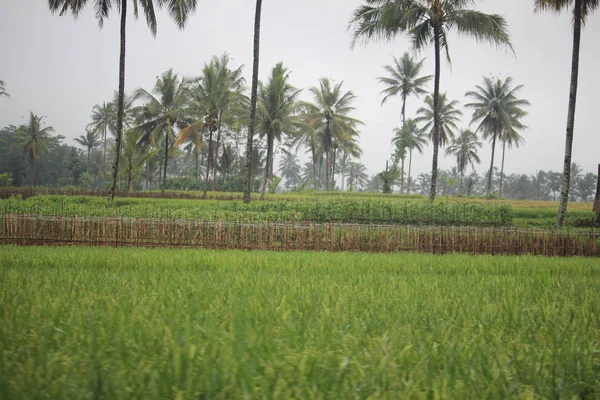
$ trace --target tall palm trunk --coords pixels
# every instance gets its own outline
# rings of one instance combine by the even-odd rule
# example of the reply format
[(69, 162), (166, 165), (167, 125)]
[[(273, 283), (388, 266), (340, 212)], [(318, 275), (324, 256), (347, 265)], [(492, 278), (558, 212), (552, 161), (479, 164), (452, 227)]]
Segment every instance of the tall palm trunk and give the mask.
[(404, 158), (401, 159), (400, 184), (400, 194), (402, 194), (404, 190), (404, 166), (405, 162)]
[(407, 194), (410, 194), (411, 179), (411, 175), (412, 157), (412, 148), (410, 148), (409, 151), (409, 164), (407, 180)]
[(213, 162), (213, 181), (212, 190), (214, 191), (218, 190), (217, 185), (217, 171), (218, 155), (221, 138), (221, 125), (222, 111), (219, 112), (219, 113), (217, 129), (217, 134), (216, 145), (214, 149)]
[(166, 184), (167, 174), (168, 160), (169, 140), (169, 133), (167, 130), (165, 137), (165, 145), (164, 158), (163, 175), (163, 179), (161, 191), (164, 194), (166, 190)]
[(402, 115), (402, 121), (403, 125), (405, 124), (406, 120), (406, 102), (407, 98), (405, 94), (403, 94), (402, 97), (402, 111), (401, 109)]
[(244, 203), (248, 203), (251, 201), (252, 171), (252, 148), (255, 124), (257, 100), (258, 82), (260, 47), (260, 28), (261, 18), (262, 0), (256, 0), (256, 6), (254, 32), (254, 39), (253, 70), (251, 94), (250, 115), (250, 121), (246, 149), (245, 183), (244, 199)]
[(503, 186), (504, 168), (505, 156), (506, 142), (507, 141), (503, 140), (503, 148), (502, 152), (501, 169), (500, 177), (499, 190), (499, 197), (502, 197)]
[(574, 128), (578, 83), (579, 67), (579, 57), (581, 36), (582, 14), (582, 0), (575, 0), (574, 13), (574, 28), (571, 75), (568, 116), (566, 134), (565, 153), (563, 171), (562, 189), (561, 189), (559, 210), (558, 210), (556, 226), (560, 228), (563, 226), (567, 209), (569, 192), (571, 160), (572, 156), (572, 146), (574, 134)]
[(121, 147), (121, 142), (123, 125), (124, 109), (124, 97), (125, 75), (125, 61), (126, 39), (126, 24), (127, 4), (128, 0), (122, 0), (121, 3), (120, 39), (120, 50), (119, 73), (118, 104), (116, 142), (116, 151), (112, 174), (113, 176), (113, 180), (111, 188), (109, 192), (109, 197), (110, 201), (114, 200), (117, 183), (119, 163)]
[(211, 126), (209, 135), (208, 150), (206, 168), (205, 174), (204, 185), (204, 190), (202, 198), (206, 200), (208, 188), (209, 183), (210, 171), (212, 163), (213, 149), (213, 133), (212, 124)]
[(491, 194), (492, 186), (493, 168), (494, 162), (495, 148), (497, 135), (494, 131), (492, 142), (492, 150), (490, 168), (488, 176), (487, 194), (488, 196)]
[(333, 151), (333, 157), (331, 165), (331, 189), (334, 190), (335, 190), (335, 167), (337, 154), (337, 150), (334, 146)]
[(199, 155), (197, 146), (196, 145), (194, 149), (195, 157), (195, 179), (197, 183), (199, 179)]
[(330, 190), (330, 162), (331, 154), (330, 156), (331, 148), (330, 137), (331, 133), (330, 128), (330, 116), (326, 114), (325, 141), (325, 145), (324, 147), (326, 160), (325, 164), (326, 168), (325, 175), (326, 173), (325, 180), (325, 190), (328, 191)]
[(132, 172), (131, 168), (130, 168), (127, 174), (127, 192), (129, 193), (131, 188), (132, 176)]
[(105, 126), (103, 134), (103, 158), (102, 173), (102, 177), (105, 184), (106, 182), (106, 163), (107, 143), (107, 129)]
[(273, 153), (273, 149), (274, 135), (268, 132), (267, 137), (267, 154), (266, 159), (265, 174), (262, 186), (261, 195), (261, 200), (265, 199), (266, 186), (267, 186), (269, 179), (272, 179), (272, 175)]
[(432, 171), (431, 178), (431, 186), (429, 198), (432, 203), (436, 197), (437, 187), (438, 163), (439, 147), (440, 125), (439, 95), (440, 89), (440, 28), (436, 26), (434, 29), (434, 40), (435, 62), (435, 67), (433, 109), (434, 114), (433, 149)]
[(597, 185), (596, 189), (596, 193), (594, 203), (593, 210), (596, 213), (595, 224), (598, 227), (600, 227), (600, 164), (598, 164)]

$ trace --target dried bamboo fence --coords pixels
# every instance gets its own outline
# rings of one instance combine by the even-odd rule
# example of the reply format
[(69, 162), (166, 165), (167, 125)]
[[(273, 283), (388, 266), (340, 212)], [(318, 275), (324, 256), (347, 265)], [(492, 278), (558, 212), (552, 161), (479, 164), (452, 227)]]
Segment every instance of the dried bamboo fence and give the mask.
[(228, 249), (287, 250), (389, 252), (422, 252), (439, 254), (458, 252), (481, 254), (502, 254), (513, 255), (528, 254), (548, 256), (600, 256), (599, 234), (594, 231), (584, 233), (575, 232), (469, 227), (438, 227), (383, 225), (292, 223), (259, 222), (247, 223), (161, 219), (116, 218), (112, 217), (48, 217), (13, 215), (4, 215), (0, 232), (0, 243), (28, 245), (73, 245), (96, 246), (184, 247)]

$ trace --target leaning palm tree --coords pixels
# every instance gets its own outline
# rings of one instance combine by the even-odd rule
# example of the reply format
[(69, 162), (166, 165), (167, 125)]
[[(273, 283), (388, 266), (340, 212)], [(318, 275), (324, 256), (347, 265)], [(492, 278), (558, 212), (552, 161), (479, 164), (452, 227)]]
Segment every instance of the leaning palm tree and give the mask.
[(38, 116), (30, 112), (30, 118), (28, 124), (20, 126), (17, 132), (17, 139), (15, 142), (15, 146), (21, 149), (23, 159), (28, 159), (30, 164), (30, 182), (32, 186), (36, 186), (36, 176), (37, 172), (36, 163), (42, 156), (48, 152), (48, 147), (50, 139), (50, 133), (54, 132), (54, 128), (49, 126), (42, 129), (42, 121), (43, 117)]
[(260, 134), (266, 136), (267, 142), (267, 153), (265, 173), (261, 194), (261, 200), (264, 200), (265, 193), (267, 184), (273, 177), (274, 139), (281, 141), (282, 133), (291, 131), (298, 122), (296, 117), (298, 109), (298, 97), (301, 91), (292, 86), (289, 82), (290, 71), (284, 67), (282, 63), (278, 63), (273, 69), (269, 80), (266, 85), (260, 85), (258, 97), (258, 104), (257, 127)]
[(520, 120), (528, 114), (522, 108), (530, 105), (528, 101), (517, 97), (523, 85), (513, 86), (513, 80), (510, 76), (505, 79), (484, 77), (484, 85), (476, 85), (476, 90), (467, 92), (466, 96), (473, 100), (465, 106), (474, 109), (471, 123), (479, 123), (476, 132), (482, 131), (484, 137), (492, 141), (492, 151), (490, 169), (488, 177), (487, 195), (492, 192), (492, 173), (494, 166), (494, 157), (497, 140), (511, 141), (519, 137), (517, 131), (527, 128)]
[[(116, 155), (113, 167), (113, 181), (109, 194), (110, 200), (114, 199), (117, 182), (124, 114), (126, 33), (127, 9), (130, 0), (48, 0), (51, 12), (57, 12), (62, 16), (70, 11), (76, 18), (88, 2), (93, 3), (100, 28), (102, 28), (104, 21), (109, 15), (112, 8), (116, 6), (120, 14), (120, 45), (119, 78), (117, 113), (116, 140)], [(157, 34), (157, 24), (155, 12), (156, 6), (160, 8), (165, 7), (180, 29), (183, 29), (189, 17), (196, 8), (197, 0), (131, 0), (133, 4), (134, 14), (137, 19), (140, 9), (144, 14), (148, 25), (153, 35)]]
[(8, 92), (6, 92), (5, 87), (5, 82), (2, 80), (0, 80), (0, 97), (3, 96), (10, 98), (10, 96)]
[(407, 99), (411, 94), (417, 96), (428, 93), (424, 88), (433, 76), (420, 76), (424, 61), (424, 59), (418, 62), (406, 52), (400, 60), (394, 57), (394, 64), (383, 66), (389, 76), (376, 78), (387, 87), (380, 93), (385, 96), (382, 101), (382, 105), (391, 97), (396, 96), (400, 96), (402, 100), (402, 107), (401, 112), (403, 125), (406, 121), (406, 103)]
[[(361, 39), (367, 41), (380, 38), (391, 40), (400, 32), (407, 34), (410, 38), (414, 50), (421, 51), (429, 44), (433, 44), (435, 59), (434, 90), (433, 95), (433, 131), (437, 132), (441, 124), (439, 117), (441, 53), (444, 49), (449, 62), (450, 58), (448, 43), (448, 32), (453, 28), (460, 33), (474, 38), (479, 41), (486, 41), (499, 45), (511, 46), (510, 40), (505, 19), (499, 15), (490, 15), (464, 8), (473, 4), (476, 0), (366, 0), (366, 4), (361, 6), (354, 11), (350, 24), (354, 29), (354, 43)], [(438, 167), (439, 135), (434, 135), (433, 146), (432, 177), (430, 195), (432, 202), (436, 195), (436, 190)]]
[(563, 168), (563, 175), (560, 199), (560, 204), (557, 216), (557, 225), (559, 228), (563, 226), (568, 204), (570, 181), (570, 171), (572, 156), (572, 146), (574, 135), (574, 127), (578, 84), (579, 66), (579, 60), (581, 36), (581, 31), (588, 17), (596, 10), (600, 7), (600, 0), (534, 0), (536, 11), (545, 11), (549, 10), (559, 12), (572, 6), (573, 8), (573, 42), (571, 66), (571, 77), (569, 99), (566, 134), (565, 153)]
[(457, 138), (453, 139), (452, 143), (445, 151), (446, 155), (448, 155), (456, 157), (458, 170), (460, 173), (460, 188), (463, 189), (463, 177), (469, 164), (474, 168), (475, 163), (480, 163), (481, 161), (478, 155), (478, 149), (482, 148), (482, 144), (478, 139), (477, 134), (469, 130), (463, 130)]
[(364, 123), (359, 120), (348, 116), (355, 109), (352, 105), (356, 98), (352, 91), (343, 92), (342, 89), (343, 82), (335, 83), (326, 78), (321, 78), (318, 87), (313, 87), (309, 89), (313, 96), (314, 103), (305, 105), (307, 112), (307, 117), (313, 121), (318, 128), (316, 132), (320, 133), (323, 153), (325, 156), (326, 190), (331, 190), (334, 173), (336, 142), (351, 142), (355, 141), (359, 134), (357, 128)]
[(251, 89), (250, 112), (249, 124), (246, 148), (245, 179), (243, 199), (244, 203), (249, 203), (251, 198), (253, 163), (253, 145), (255, 125), (258, 91), (258, 77), (259, 67), (260, 45), (260, 32), (261, 22), (262, 0), (256, 0), (256, 4), (254, 24), (254, 38), (253, 61), (253, 69)]
[(139, 146), (150, 146), (156, 148), (160, 140), (164, 138), (163, 178), (161, 192), (164, 193), (166, 189), (166, 179), (169, 154), (169, 150), (176, 137), (175, 127), (186, 120), (188, 103), (188, 83), (185, 79), (180, 80), (171, 68), (162, 74), (157, 80), (152, 93), (142, 89), (137, 89), (135, 97), (146, 102), (139, 111), (140, 124), (136, 129), (142, 132), (139, 141)]
[(86, 129), (86, 134), (78, 137), (73, 140), (86, 149), (87, 153), (87, 163), (89, 168), (90, 160), (90, 156), (92, 149), (100, 144), (98, 138), (98, 134), (92, 130)]

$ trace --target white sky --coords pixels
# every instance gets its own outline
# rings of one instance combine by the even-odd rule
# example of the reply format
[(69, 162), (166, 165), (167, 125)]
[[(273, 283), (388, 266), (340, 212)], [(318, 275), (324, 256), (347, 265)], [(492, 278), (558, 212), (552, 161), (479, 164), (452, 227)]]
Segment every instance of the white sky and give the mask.
[[(111, 100), (118, 81), (118, 18), (115, 12), (99, 31), (91, 6), (76, 21), (70, 16), (60, 17), (49, 12), (46, 0), (2, 0), (0, 7), (0, 79), (4, 80), (11, 99), (0, 98), (0, 126), (24, 124), (30, 111), (47, 117), (46, 121), (69, 140), (83, 133), (93, 105)], [(506, 173), (534, 173), (539, 169), (562, 171), (570, 70), (572, 38), (569, 15), (534, 14), (531, 0), (489, 0), (479, 2), (478, 10), (505, 15), (508, 22), (516, 54), (452, 34), (450, 47), (453, 65), (443, 64), (441, 87), (452, 98), (465, 104), (464, 93), (480, 83), (483, 75), (513, 76), (516, 84), (526, 85), (520, 94), (532, 103), (525, 122), (530, 128), (523, 133), (527, 144), (507, 153)], [(366, 123), (361, 132), (362, 160), (372, 174), (382, 170), (391, 151), (392, 130), (400, 124), (401, 99), (393, 99), (381, 107), (381, 87), (375, 79), (383, 74), (382, 66), (391, 63), (393, 55), (400, 57), (410, 46), (403, 37), (388, 43), (377, 43), (350, 50), (351, 34), (346, 29), (352, 12), (362, 0), (265, 0), (263, 6), (260, 77), (266, 79), (271, 68), (281, 60), (292, 72), (292, 84), (300, 88), (308, 88), (317, 84), (320, 76), (344, 81), (344, 87), (358, 95), (355, 116)], [(128, 34), (126, 91), (141, 87), (151, 89), (157, 75), (170, 68), (185, 76), (198, 75), (204, 63), (212, 56), (228, 52), (233, 59), (233, 65), (244, 64), (246, 79), (251, 82), (254, 0), (199, 0), (199, 8), (183, 32), (179, 31), (165, 13), (159, 15), (157, 39), (153, 38), (144, 21), (129, 19)], [(600, 17), (598, 13), (589, 19), (583, 33), (581, 53), (580, 80), (573, 157), (585, 170), (595, 172), (600, 158), (600, 129), (595, 119), (599, 106), (600, 79), (597, 72), (600, 64)], [(430, 171), (432, 149), (428, 148), (423, 156), (414, 157), (413, 166), (415, 173)], [(419, 56), (427, 58), (424, 74), (433, 74), (433, 50), (429, 48)], [(481, 154), (482, 165), (477, 168), (480, 173), (489, 167), (490, 147), (486, 142)], [(406, 115), (411, 118), (423, 99), (409, 98)], [(441, 168), (448, 168), (455, 164), (452, 158), (441, 158)], [(464, 109), (463, 128), (470, 122), (470, 111)]]

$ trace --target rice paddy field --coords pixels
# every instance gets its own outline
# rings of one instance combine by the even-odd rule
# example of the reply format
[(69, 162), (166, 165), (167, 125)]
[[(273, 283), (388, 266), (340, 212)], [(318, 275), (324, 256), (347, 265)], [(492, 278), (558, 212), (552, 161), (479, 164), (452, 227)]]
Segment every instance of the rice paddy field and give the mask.
[(234, 251), (119, 248), (24, 247), (0, 246), (0, 399), (142, 399), (153, 398), (178, 399), (401, 399), (599, 399), (600, 393), (600, 263), (597, 258), (559, 258), (451, 255)]

